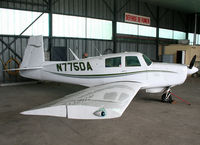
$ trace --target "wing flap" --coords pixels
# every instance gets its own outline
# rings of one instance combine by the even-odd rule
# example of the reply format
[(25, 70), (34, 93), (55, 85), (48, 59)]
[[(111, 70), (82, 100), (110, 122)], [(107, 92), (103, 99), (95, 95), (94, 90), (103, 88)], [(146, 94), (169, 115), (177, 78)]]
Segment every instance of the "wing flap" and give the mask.
[(43, 115), (52, 116), (67, 117), (73, 119), (108, 119), (113, 118), (120, 117), (128, 106), (138, 91), (141, 87), (141, 83), (133, 82), (116, 82), (114, 83), (106, 84), (89, 88), (70, 95), (68, 95), (62, 98), (36, 108), (28, 111), (22, 112), (22, 114), (31, 115)]

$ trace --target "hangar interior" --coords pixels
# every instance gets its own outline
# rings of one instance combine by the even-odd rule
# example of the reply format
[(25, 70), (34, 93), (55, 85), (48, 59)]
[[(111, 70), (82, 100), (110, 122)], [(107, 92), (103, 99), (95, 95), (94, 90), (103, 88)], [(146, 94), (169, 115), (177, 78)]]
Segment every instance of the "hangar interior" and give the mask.
[[(87, 53), (90, 57), (102, 54), (135, 51), (144, 53), (150, 58), (155, 61), (161, 61), (160, 54), (160, 50), (164, 47), (170, 47), (168, 54), (174, 53), (174, 49), (184, 49), (187, 50), (187, 45), (181, 45), (177, 48), (180, 40), (189, 40), (190, 47), (199, 47), (200, 43), (200, 8), (199, 0), (0, 0), (0, 110), (0, 145), (110, 145), (200, 145), (200, 99), (199, 94), (200, 90), (199, 86), (200, 82), (199, 78), (189, 77), (184, 84), (173, 88), (173, 93), (185, 100), (187, 100), (191, 105), (184, 104), (181, 100), (174, 96), (175, 104), (166, 103), (162, 103), (160, 99), (161, 94), (147, 94), (144, 90), (140, 90), (129, 105), (121, 117), (113, 119), (93, 120), (84, 120), (68, 119), (63, 117), (33, 116), (23, 115), (19, 113), (61, 98), (87, 88), (83, 86), (53, 82), (36, 82), (34, 85), (32, 80), (21, 78), (17, 72), (7, 72), (2, 70), (19, 67), (22, 60), (25, 48), (28, 42), (28, 38), (33, 35), (44, 35), (45, 60), (74, 60), (73, 56), (69, 51), (69, 47), (77, 54), (79, 58), (83, 58), (83, 54)], [(150, 25), (145, 25), (125, 22), (125, 13), (133, 14), (150, 18)], [(155, 79), (159, 80), (155, 74)], [(169, 45), (173, 45), (173, 49)]]
[[(22, 59), (25, 47), (26, 47), (29, 36), (34, 35), (44, 35), (45, 60), (70, 60), (74, 59), (68, 48), (70, 48), (77, 54), (79, 58), (82, 58), (84, 53), (88, 53), (89, 57), (99, 55), (99, 51), (102, 54), (129, 51), (136, 51), (144, 53), (150, 58), (157, 61), (160, 60), (158, 53), (159, 46), (164, 46), (170, 44), (177, 44), (178, 40), (189, 39), (191, 44), (200, 45), (200, 27), (194, 27), (199, 25), (198, 3), (178, 0), (172, 2), (152, 0), (68, 0), (14, 0), (0, 0), (0, 15), (1, 19), (0, 26), (0, 59), (1, 57), (0, 69), (2, 70), (6, 68), (14, 68), (18, 67)], [(125, 23), (125, 13), (130, 13), (143, 16), (150, 17), (150, 25), (141, 25), (130, 23)], [(14, 73), (14, 74), (0, 71), (0, 83), (5, 83), (25, 81), (25, 79)], [(194, 43), (194, 35), (196, 40)], [(187, 5), (193, 5), (190, 7)]]

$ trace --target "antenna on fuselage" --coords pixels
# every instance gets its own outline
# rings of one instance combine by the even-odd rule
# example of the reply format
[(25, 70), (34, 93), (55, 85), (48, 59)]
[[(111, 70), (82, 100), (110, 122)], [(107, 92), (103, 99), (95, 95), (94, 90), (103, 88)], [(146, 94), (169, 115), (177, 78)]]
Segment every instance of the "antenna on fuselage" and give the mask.
[(96, 46), (96, 49), (100, 56), (102, 56), (102, 55)]
[(69, 48), (70, 51), (76, 60), (80, 60), (79, 59), (75, 53)]

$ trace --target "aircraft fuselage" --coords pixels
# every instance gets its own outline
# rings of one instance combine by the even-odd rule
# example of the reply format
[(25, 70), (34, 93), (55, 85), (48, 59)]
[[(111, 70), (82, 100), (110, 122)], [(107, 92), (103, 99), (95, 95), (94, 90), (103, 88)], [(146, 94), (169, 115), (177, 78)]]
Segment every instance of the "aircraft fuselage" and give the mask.
[[(70, 83), (83, 85), (89, 87), (109, 83), (119, 81), (131, 81), (140, 82), (144, 84), (143, 90), (144, 89), (160, 87), (159, 88), (170, 86), (173, 86), (181, 84), (186, 80), (187, 74), (187, 66), (178, 64), (159, 63), (155, 63), (147, 64), (142, 53), (129, 52), (131, 53), (126, 53), (111, 54), (107, 55), (94, 57), (79, 60), (67, 61), (46, 61), (41, 65), (42, 69), (38, 70), (31, 71), (31, 73), (27, 72), (21, 73), (22, 77), (24, 75), (27, 77), (33, 78), (41, 80), (48, 80), (66, 83)], [(138, 59), (134, 65), (135, 57)]]

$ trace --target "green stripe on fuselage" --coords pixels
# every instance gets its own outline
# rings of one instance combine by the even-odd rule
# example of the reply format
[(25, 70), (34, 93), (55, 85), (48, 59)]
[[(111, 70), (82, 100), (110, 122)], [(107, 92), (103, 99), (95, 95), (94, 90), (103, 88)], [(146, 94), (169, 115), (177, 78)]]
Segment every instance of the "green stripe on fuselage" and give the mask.
[(69, 77), (80, 78), (88, 78), (86, 79), (90, 78), (92, 79), (93, 78), (100, 78), (115, 77), (119, 77), (123, 76), (136, 74), (140, 73), (151, 72), (157, 72), (172, 73), (177, 73), (172, 71), (158, 70), (147, 70), (145, 71), (141, 71), (131, 72), (121, 73), (105, 74), (98, 74), (84, 75), (68, 74), (59, 73), (55, 72), (51, 72), (47, 71), (47, 72), (52, 73), (58, 75)]

